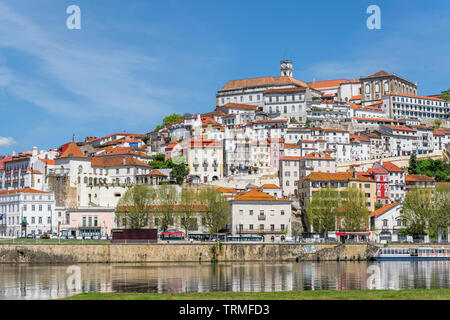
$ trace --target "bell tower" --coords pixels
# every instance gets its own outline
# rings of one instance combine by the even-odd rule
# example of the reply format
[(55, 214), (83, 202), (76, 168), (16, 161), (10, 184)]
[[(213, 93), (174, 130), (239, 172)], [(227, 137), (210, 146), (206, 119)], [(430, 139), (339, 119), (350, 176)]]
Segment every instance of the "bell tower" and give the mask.
[(284, 76), (293, 77), (293, 66), (292, 61), (288, 60), (284, 60), (280, 62), (280, 68), (281, 76)]

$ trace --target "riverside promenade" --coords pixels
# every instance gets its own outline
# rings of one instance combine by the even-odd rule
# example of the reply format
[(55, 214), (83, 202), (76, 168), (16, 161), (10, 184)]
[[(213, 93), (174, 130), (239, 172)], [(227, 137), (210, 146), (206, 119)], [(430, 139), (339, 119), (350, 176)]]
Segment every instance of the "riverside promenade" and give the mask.
[[(32, 244), (2, 243), (0, 247), (0, 263), (34, 263), (57, 264), (86, 263), (130, 263), (153, 262), (210, 262), (279, 261), (329, 261), (364, 260), (369, 258), (382, 244), (365, 243), (361, 244), (320, 243), (314, 244), (284, 243), (240, 244), (232, 243), (169, 243), (147, 244), (100, 244), (96, 243), (90, 244), (54, 244), (40, 243)], [(450, 247), (450, 244), (421, 244), (420, 247)], [(409, 243), (402, 246), (417, 246)]]

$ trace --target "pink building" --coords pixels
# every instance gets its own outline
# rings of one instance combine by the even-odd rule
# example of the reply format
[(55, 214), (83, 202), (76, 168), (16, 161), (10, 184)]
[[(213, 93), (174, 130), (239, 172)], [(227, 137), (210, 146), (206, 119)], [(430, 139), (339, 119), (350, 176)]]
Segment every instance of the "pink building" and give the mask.
[(79, 208), (66, 210), (66, 224), (59, 225), (59, 233), (62, 235), (80, 237), (100, 237), (111, 236), (111, 231), (115, 226), (115, 209), (106, 207), (90, 207), (86, 208), (80, 207)]
[(270, 170), (273, 172), (277, 172), (279, 171), (280, 163), (280, 159), (283, 155), (284, 151), (284, 140), (281, 138), (267, 138), (268, 144), (269, 144), (270, 160)]
[(165, 148), (165, 160), (167, 160), (175, 156), (181, 155), (182, 153), (182, 146), (176, 141), (171, 141)]

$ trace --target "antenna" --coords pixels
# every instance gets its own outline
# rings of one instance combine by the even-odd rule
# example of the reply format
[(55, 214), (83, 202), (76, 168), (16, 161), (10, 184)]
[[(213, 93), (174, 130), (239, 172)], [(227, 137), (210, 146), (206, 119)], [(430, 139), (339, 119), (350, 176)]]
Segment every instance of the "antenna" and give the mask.
[(74, 142), (75, 136), (75, 134), (73, 134), (72, 138), (72, 142)]

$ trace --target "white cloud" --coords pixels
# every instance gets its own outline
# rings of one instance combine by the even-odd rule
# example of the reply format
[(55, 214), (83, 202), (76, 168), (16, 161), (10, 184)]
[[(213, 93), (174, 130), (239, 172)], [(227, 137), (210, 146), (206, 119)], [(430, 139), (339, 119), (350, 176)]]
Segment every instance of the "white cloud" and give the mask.
[(0, 137), (0, 147), (9, 147), (17, 144), (17, 142), (11, 137)]

